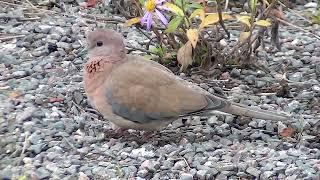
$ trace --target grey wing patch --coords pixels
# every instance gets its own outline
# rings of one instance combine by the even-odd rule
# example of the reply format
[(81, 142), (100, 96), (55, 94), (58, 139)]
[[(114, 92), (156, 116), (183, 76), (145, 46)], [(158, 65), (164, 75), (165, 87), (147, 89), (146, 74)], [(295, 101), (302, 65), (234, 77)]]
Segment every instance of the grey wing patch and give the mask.
[(160, 112), (152, 113), (147, 113), (137, 109), (134, 107), (129, 107), (116, 101), (116, 99), (114, 98), (111, 90), (108, 90), (106, 95), (108, 103), (110, 104), (112, 108), (112, 112), (117, 115), (120, 116), (125, 119), (132, 121), (136, 123), (144, 124), (145, 123), (149, 123), (153, 121), (160, 120), (171, 120), (169, 119), (175, 117), (169, 114)]
[(200, 109), (197, 111), (190, 112), (186, 114), (180, 115), (180, 117), (183, 117), (193, 115), (199, 115), (204, 114), (209, 111), (218, 110), (230, 105), (230, 102), (227, 101), (222, 99), (223, 98), (219, 98), (209, 95), (205, 96), (205, 97), (207, 101), (208, 105), (201, 109)]
[(208, 95), (210, 96), (206, 96), (207, 102), (208, 102), (208, 106), (204, 109), (208, 110), (212, 110), (221, 109), (225, 107), (226, 106), (231, 105), (229, 104), (231, 103), (226, 100), (219, 97), (216, 97), (212, 95)]

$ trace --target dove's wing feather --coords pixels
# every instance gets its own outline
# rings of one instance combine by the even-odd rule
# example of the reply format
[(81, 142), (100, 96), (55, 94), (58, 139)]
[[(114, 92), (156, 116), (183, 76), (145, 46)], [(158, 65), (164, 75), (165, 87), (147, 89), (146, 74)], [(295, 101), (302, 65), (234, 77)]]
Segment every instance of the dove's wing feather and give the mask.
[(208, 108), (215, 109), (223, 107), (225, 104), (224, 100), (208, 98), (206, 95), (188, 86), (182, 81), (177, 81), (176, 77), (171, 73), (167, 72), (167, 70), (154, 65), (154, 64), (143, 59), (137, 59), (128, 61), (121, 65), (111, 73), (106, 85), (106, 95), (108, 103), (112, 106), (112, 112), (122, 117), (138, 123), (146, 123), (157, 120), (169, 119), (176, 118), (183, 115), (204, 110)]

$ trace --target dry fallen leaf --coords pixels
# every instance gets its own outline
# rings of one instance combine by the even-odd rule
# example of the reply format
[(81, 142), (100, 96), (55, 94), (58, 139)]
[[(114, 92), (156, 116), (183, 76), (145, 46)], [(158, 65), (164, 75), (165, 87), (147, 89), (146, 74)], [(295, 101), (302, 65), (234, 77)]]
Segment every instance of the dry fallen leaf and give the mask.
[(180, 71), (181, 72), (186, 70), (188, 66), (192, 64), (193, 61), (192, 56), (192, 45), (191, 41), (189, 41), (179, 49), (177, 55), (177, 60), (181, 66)]
[(188, 29), (187, 32), (187, 36), (193, 47), (194, 48), (195, 48), (198, 40), (199, 34), (198, 35), (198, 30), (196, 29)]
[(124, 26), (128, 27), (133, 25), (134, 24), (139, 23), (141, 19), (140, 17), (136, 17), (131, 19), (130, 19), (125, 22), (124, 25)]
[(49, 103), (60, 102), (64, 101), (64, 99), (60, 98), (49, 98), (48, 101)]
[(251, 27), (251, 25), (250, 21), (251, 17), (249, 16), (237, 16), (237, 20), (240, 22), (244, 24), (249, 28)]
[(294, 129), (290, 127), (285, 127), (287, 128), (282, 129), (282, 131), (278, 133), (281, 135), (281, 136), (286, 138), (293, 137), (294, 133)]
[(250, 32), (241, 32), (239, 37), (239, 41), (241, 42), (245, 42), (250, 35)]
[(267, 27), (271, 26), (271, 22), (267, 20), (258, 20), (258, 21), (254, 23), (259, 26)]
[(13, 99), (15, 99), (21, 95), (21, 93), (16, 91), (13, 91), (9, 93), (9, 97)]
[[(210, 25), (215, 24), (219, 22), (219, 14), (217, 13), (212, 13), (208, 15), (204, 18), (204, 20), (200, 25), (200, 29), (206, 27)], [(228, 14), (224, 13), (220, 14), (222, 15), (222, 20), (225, 20), (232, 19), (232, 16)]]

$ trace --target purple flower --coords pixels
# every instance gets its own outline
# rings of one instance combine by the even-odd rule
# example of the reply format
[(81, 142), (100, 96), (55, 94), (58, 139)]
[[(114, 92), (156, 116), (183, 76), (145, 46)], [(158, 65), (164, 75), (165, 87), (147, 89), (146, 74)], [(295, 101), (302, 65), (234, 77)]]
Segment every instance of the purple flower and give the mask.
[(154, 22), (153, 20), (153, 16), (156, 15), (157, 18), (165, 25), (169, 24), (167, 19), (162, 13), (160, 10), (165, 8), (163, 7), (162, 6), (163, 2), (167, 1), (165, 0), (147, 0), (145, 3), (145, 13), (141, 20), (141, 24), (144, 25), (146, 25), (148, 30), (150, 30), (151, 27)]

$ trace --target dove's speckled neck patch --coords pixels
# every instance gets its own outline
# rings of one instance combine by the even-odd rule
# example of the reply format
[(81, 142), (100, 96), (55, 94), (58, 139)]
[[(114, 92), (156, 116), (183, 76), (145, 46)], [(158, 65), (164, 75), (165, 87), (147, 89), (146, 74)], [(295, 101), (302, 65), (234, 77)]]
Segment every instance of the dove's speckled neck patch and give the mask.
[(118, 60), (114, 58), (98, 57), (94, 57), (96, 58), (91, 58), (89, 62), (86, 63), (85, 68), (86, 72), (90, 73), (94, 73), (97, 72), (102, 71), (102, 70), (104, 66), (104, 64), (108, 63), (112, 63), (113, 64), (122, 60)]

